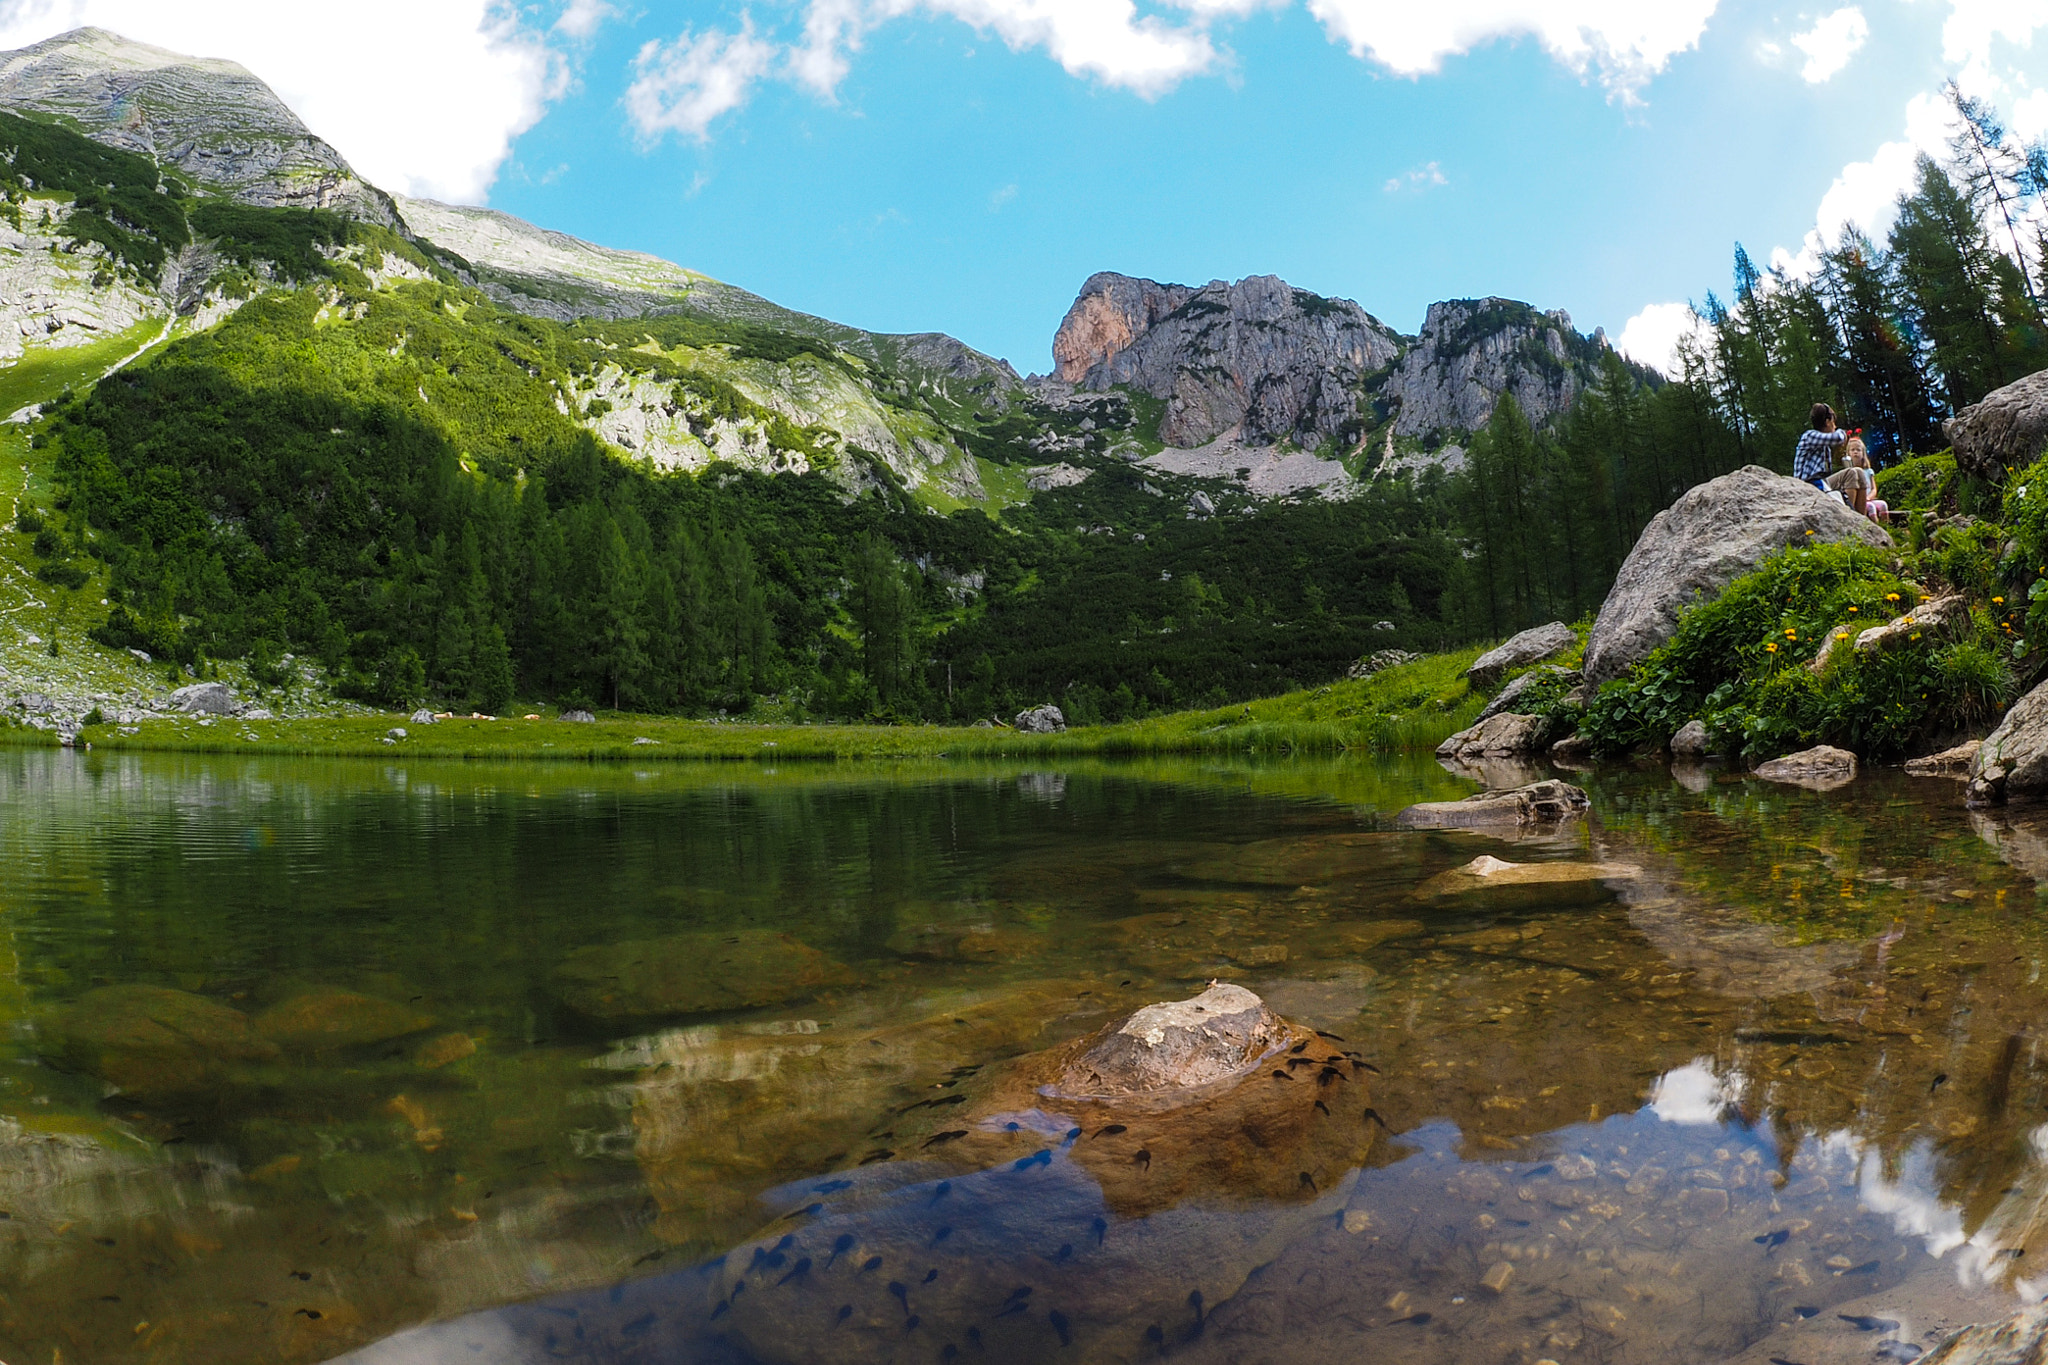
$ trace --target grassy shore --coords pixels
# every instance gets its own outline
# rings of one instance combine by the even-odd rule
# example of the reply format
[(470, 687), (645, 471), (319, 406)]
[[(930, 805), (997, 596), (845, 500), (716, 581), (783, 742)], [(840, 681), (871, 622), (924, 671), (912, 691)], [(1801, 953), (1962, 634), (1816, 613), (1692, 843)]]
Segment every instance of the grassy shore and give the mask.
[[(789, 761), (1082, 755), (1131, 756), (1178, 754), (1330, 754), (1431, 746), (1472, 723), (1485, 698), (1471, 690), (1463, 673), (1480, 650), (1472, 648), (1389, 669), (1372, 677), (1206, 711), (1175, 713), (1122, 724), (1075, 728), (1056, 735), (1029, 735), (1002, 728), (779, 724), (703, 721), (602, 712), (594, 722), (561, 722), (552, 709), (514, 710), (496, 719), (450, 719), (419, 726), (398, 715), (336, 716), (264, 721), (166, 716), (132, 726), (94, 725), (79, 736), (97, 751), (171, 751), (318, 756), (410, 757), (448, 759)], [(53, 735), (19, 728), (6, 734), (17, 744), (54, 744)], [(386, 744), (398, 728), (405, 737)]]

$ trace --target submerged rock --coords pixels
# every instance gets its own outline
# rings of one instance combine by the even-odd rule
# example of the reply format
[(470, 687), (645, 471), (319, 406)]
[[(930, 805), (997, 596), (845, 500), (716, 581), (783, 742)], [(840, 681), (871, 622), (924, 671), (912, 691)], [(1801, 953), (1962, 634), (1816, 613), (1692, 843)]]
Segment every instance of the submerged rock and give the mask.
[(1548, 780), (1509, 790), (1482, 792), (1455, 802), (1418, 803), (1400, 812), (1396, 824), (1403, 829), (1475, 828), (1548, 823), (1582, 817), (1591, 805), (1583, 790), (1561, 781)]
[(846, 983), (853, 977), (842, 964), (788, 935), (765, 930), (748, 929), (728, 931), (697, 931), (659, 939), (589, 946), (572, 953), (555, 973), (558, 995), (572, 1008), (597, 1018), (695, 1014), (764, 1007), (810, 994), (823, 987)]
[(1575, 686), (1583, 681), (1583, 675), (1577, 670), (1554, 665), (1547, 665), (1529, 671), (1507, 683), (1496, 696), (1491, 699), (1480, 713), (1478, 720), (1482, 722), (1498, 714), (1515, 710), (1515, 704), (1533, 685), (1555, 679), (1561, 679)]
[(1553, 622), (1520, 632), (1478, 658), (1467, 670), (1467, 677), (1475, 688), (1491, 687), (1510, 671), (1566, 652), (1576, 644), (1576, 634), (1563, 622)]
[(1057, 705), (1047, 704), (1018, 713), (1015, 719), (1014, 728), (1018, 733), (1045, 734), (1062, 732), (1067, 728), (1063, 714)]
[(2048, 445), (2048, 370), (2043, 370), (1995, 390), (1943, 423), (1943, 431), (1953, 446), (1958, 468), (1992, 483), (2003, 483), (2008, 469), (2030, 464)]
[(1601, 609), (1587, 643), (1584, 670), (1589, 688), (1614, 680), (1675, 633), (1681, 612), (1698, 600), (1711, 598), (1774, 552), (1795, 545), (1852, 541), (1884, 548), (1892, 546), (1888, 533), (1835, 499), (1798, 480), (1751, 465), (1693, 488), (1652, 521), (1624, 562)]
[(1905, 765), (1905, 771), (1909, 776), (1967, 779), (1984, 741), (1971, 740), (1935, 754), (1909, 760)]
[(1969, 797), (1975, 803), (1996, 803), (2011, 797), (2032, 797), (2048, 791), (2048, 683), (2042, 683), (2016, 702), (1981, 746), (1971, 767)]
[(433, 1018), (406, 1005), (346, 990), (322, 989), (301, 992), (259, 1014), (252, 1023), (259, 1036), (288, 1050), (315, 1051), (361, 1046), (405, 1036), (431, 1027)]
[(125, 1093), (140, 1096), (176, 1095), (209, 1088), (224, 1080), (233, 1064), (275, 1059), (279, 1049), (251, 1032), (249, 1018), (237, 1010), (183, 991), (151, 985), (127, 984), (100, 988), (87, 992), (54, 1018), (45, 1030), (55, 1058), (64, 1066), (96, 1076)]
[(1822, 745), (1767, 761), (1754, 769), (1754, 775), (1765, 780), (1801, 786), (1820, 791), (1830, 790), (1853, 781), (1857, 774), (1857, 758), (1852, 752), (1831, 746)]
[(1553, 727), (1549, 718), (1505, 712), (1483, 719), (1477, 724), (1448, 738), (1435, 751), (1438, 758), (1464, 762), (1491, 757), (1503, 757), (1540, 752), (1547, 746)]
[(1567, 862), (1518, 864), (1482, 855), (1464, 866), (1441, 873), (1422, 884), (1415, 893), (1419, 899), (1431, 899), (1496, 888), (1580, 885), (1613, 879), (1630, 879), (1640, 876), (1641, 868), (1628, 864)]
[(1101, 1035), (1096, 1043), (1069, 1064), (1059, 1079), (1058, 1094), (1071, 1097), (1122, 1096), (1184, 1090), (1242, 1076), (1290, 1037), (1287, 1027), (1255, 994), (1241, 987), (1219, 983), (1193, 999), (1147, 1006)]

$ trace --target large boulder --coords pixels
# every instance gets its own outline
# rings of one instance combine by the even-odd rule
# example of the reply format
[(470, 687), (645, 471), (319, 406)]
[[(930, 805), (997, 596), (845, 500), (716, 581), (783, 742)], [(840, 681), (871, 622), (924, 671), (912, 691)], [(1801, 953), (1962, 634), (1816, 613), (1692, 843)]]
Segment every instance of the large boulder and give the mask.
[(1527, 672), (1507, 683), (1480, 713), (1478, 720), (1483, 722), (1498, 714), (1518, 710), (1516, 704), (1532, 686), (1553, 680), (1561, 680), (1574, 688), (1583, 681), (1583, 675), (1577, 670), (1554, 665), (1547, 665)]
[(1467, 670), (1467, 677), (1475, 688), (1491, 687), (1509, 671), (1565, 653), (1576, 644), (1576, 635), (1563, 622), (1553, 622), (1520, 632), (1493, 649), (1481, 655)]
[(1119, 1096), (1189, 1089), (1239, 1077), (1293, 1038), (1284, 1021), (1272, 1013), (1255, 993), (1235, 985), (1217, 983), (1193, 999), (1149, 1005), (1103, 1033), (1099, 1041), (1069, 1063), (1059, 1081), (1059, 1092), (1068, 1096)]
[(1595, 688), (1624, 675), (1631, 667), (1676, 633), (1681, 612), (1698, 600), (1711, 598), (1770, 555), (1789, 546), (1850, 541), (1889, 549), (1889, 533), (1834, 498), (1800, 481), (1750, 465), (1693, 488), (1651, 522), (1622, 565), (1589, 636), (1583, 667), (1588, 686)]
[(1544, 749), (1551, 740), (1553, 725), (1548, 717), (1502, 712), (1483, 719), (1477, 724), (1448, 738), (1435, 751), (1439, 759), (1467, 762), (1485, 758), (1535, 753)]
[(2003, 481), (2008, 469), (2024, 466), (2040, 456), (2048, 445), (2048, 369), (1999, 388), (1946, 421), (1943, 427), (1961, 470), (1994, 483)]
[(181, 687), (170, 694), (168, 701), (170, 709), (191, 714), (227, 716), (236, 714), (241, 707), (232, 689), (220, 682), (205, 682)]
[(1823, 791), (1844, 785), (1854, 780), (1858, 767), (1857, 758), (1852, 752), (1831, 746), (1822, 745), (1766, 761), (1753, 771), (1761, 779)]
[(251, 1023), (259, 1036), (288, 1050), (319, 1051), (369, 1045), (418, 1032), (432, 1025), (433, 1018), (409, 1006), (355, 992), (326, 988), (302, 991), (259, 1014)]
[(1971, 740), (1935, 754), (1908, 760), (1904, 769), (1908, 776), (1965, 779), (1969, 777), (1977, 756), (1982, 747), (1982, 741)]
[(1062, 711), (1056, 705), (1046, 704), (1020, 713), (1015, 717), (1014, 728), (1018, 733), (1047, 734), (1063, 732), (1067, 728)]
[(1693, 719), (1682, 726), (1671, 738), (1668, 747), (1674, 758), (1697, 760), (1706, 757), (1711, 749), (1711, 741), (1705, 725), (1700, 719)]
[(1562, 781), (1548, 780), (1513, 789), (1481, 792), (1460, 801), (1421, 803), (1405, 808), (1397, 818), (1397, 825), (1403, 829), (1481, 828), (1554, 823), (1583, 816), (1591, 804), (1584, 791)]
[(1970, 773), (1969, 799), (1977, 803), (2002, 801), (2011, 796), (2030, 797), (2048, 792), (2048, 682), (2034, 688), (2013, 705), (1976, 754)]
[(232, 1008), (177, 989), (143, 984), (126, 984), (98, 988), (84, 994), (49, 1022), (44, 1035), (54, 1059), (62, 1066), (95, 1076), (123, 1092), (140, 1097), (182, 1095), (209, 1089), (226, 1080), (239, 1064), (275, 1059), (278, 1049), (252, 1032), (247, 1016)]

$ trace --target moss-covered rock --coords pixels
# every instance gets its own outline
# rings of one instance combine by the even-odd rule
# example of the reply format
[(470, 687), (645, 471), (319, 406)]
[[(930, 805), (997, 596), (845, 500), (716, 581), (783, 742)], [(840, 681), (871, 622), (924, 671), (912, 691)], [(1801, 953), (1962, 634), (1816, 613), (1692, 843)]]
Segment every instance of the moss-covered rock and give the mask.
[(177, 1095), (209, 1089), (225, 1080), (234, 1064), (274, 1059), (279, 1049), (253, 1032), (247, 1016), (237, 1010), (183, 991), (141, 983), (95, 988), (52, 1019), (46, 1031), (51, 1056), (63, 1066), (93, 1075), (122, 1091), (137, 1096)]
[(601, 1019), (710, 1013), (770, 1006), (853, 980), (846, 966), (786, 934), (764, 930), (694, 931), (659, 939), (590, 946), (573, 952), (555, 973), (559, 998), (578, 1011)]

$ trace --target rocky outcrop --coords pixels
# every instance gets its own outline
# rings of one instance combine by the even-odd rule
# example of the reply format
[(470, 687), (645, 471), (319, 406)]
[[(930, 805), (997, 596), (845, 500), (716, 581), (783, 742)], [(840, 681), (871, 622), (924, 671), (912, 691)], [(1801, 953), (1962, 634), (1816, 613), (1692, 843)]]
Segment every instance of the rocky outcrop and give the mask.
[(1872, 655), (1904, 644), (1917, 642), (1927, 636), (1949, 636), (1970, 626), (1970, 606), (1962, 594), (1947, 594), (1923, 601), (1920, 606), (1881, 625), (1868, 627), (1855, 634), (1844, 626), (1831, 631), (1809, 668), (1816, 673), (1823, 672), (1836, 654), (1850, 647), (1859, 655)]
[(1123, 384), (1167, 402), (1157, 439), (1186, 450), (1235, 432), (1247, 446), (1264, 446), (1286, 441), (1311, 449), (1355, 424), (1364, 379), (1396, 359), (1399, 337), (1353, 302), (1320, 298), (1268, 275), (1192, 288), (1101, 272), (1088, 280), (1054, 338), (1059, 380), (1098, 393)]
[(2037, 1304), (1996, 1323), (1974, 1325), (1952, 1335), (1921, 1359), (1922, 1365), (2044, 1365), (2048, 1360), (2048, 1304)]
[(1938, 753), (1909, 760), (1904, 766), (1908, 776), (1968, 779), (1983, 741), (1971, 740)]
[(313, 134), (265, 83), (234, 62), (185, 56), (129, 40), (99, 28), (82, 28), (0, 56), (0, 106), (55, 115), (100, 142), (154, 158), (191, 181), (255, 205), (326, 209), (389, 226), (399, 222), (391, 198), (359, 178), (335, 149)]
[(1193, 999), (1149, 1005), (1101, 1033), (1097, 1042), (1068, 1063), (1058, 1081), (1058, 1094), (1068, 1098), (1152, 1095), (1190, 1089), (1239, 1078), (1293, 1039), (1284, 1021), (1272, 1013), (1255, 993), (1238, 986), (1218, 983)]
[(1520, 632), (1498, 646), (1481, 655), (1467, 670), (1467, 678), (1475, 688), (1491, 688), (1507, 673), (1567, 651), (1576, 643), (1576, 635), (1563, 622), (1553, 622)]
[(2002, 482), (2008, 469), (2018, 469), (2038, 458), (2048, 447), (2048, 369), (1997, 389), (1942, 424), (1961, 470), (1994, 483)]
[(1710, 751), (1710, 740), (1706, 726), (1702, 721), (1695, 719), (1687, 722), (1672, 737), (1668, 745), (1669, 751), (1675, 758), (1697, 760), (1705, 757)]
[(1547, 780), (1510, 790), (1491, 790), (1454, 802), (1419, 803), (1402, 810), (1395, 823), (1403, 829), (1481, 828), (1555, 823), (1583, 816), (1591, 806), (1585, 791), (1561, 781)]
[(1046, 704), (1020, 713), (1015, 717), (1014, 726), (1016, 732), (1030, 734), (1047, 734), (1063, 732), (1067, 727), (1062, 711), (1056, 705)]
[(1385, 670), (1415, 662), (1423, 656), (1394, 648), (1376, 652), (1350, 666), (1346, 675), (1349, 680), (1360, 681), (1367, 679)]
[(1530, 689), (1540, 683), (1561, 682), (1575, 689), (1584, 679), (1579, 670), (1553, 665), (1547, 665), (1532, 670), (1510, 681), (1487, 704), (1480, 713), (1478, 720), (1483, 722), (1498, 714), (1517, 710), (1516, 704)]
[(1513, 756), (1541, 752), (1552, 739), (1553, 724), (1548, 717), (1499, 712), (1448, 738), (1435, 751), (1438, 758), (1467, 763), (1488, 758)]
[(1485, 426), (1502, 394), (1512, 394), (1532, 424), (1540, 425), (1569, 409), (1590, 381), (1603, 344), (1577, 334), (1564, 310), (1542, 313), (1525, 303), (1497, 298), (1442, 301), (1429, 307), (1420, 337), (1399, 361), (1380, 393), (1400, 405), (1393, 433), (1418, 438), (1449, 432), (1470, 432)]
[(2033, 689), (2012, 706), (1976, 754), (1970, 773), (1969, 800), (1979, 803), (1996, 803), (2011, 797), (2037, 797), (2048, 792), (2048, 682)]
[(1804, 483), (1753, 465), (1694, 487), (1651, 522), (1625, 560), (1597, 618), (1587, 644), (1584, 669), (1589, 688), (1620, 677), (1676, 632), (1681, 613), (1695, 602), (1711, 598), (1774, 552), (1796, 545), (1851, 541), (1888, 549), (1892, 543), (1887, 532), (1828, 495)]
[(1755, 776), (1770, 781), (1825, 791), (1853, 782), (1858, 770), (1858, 760), (1852, 752), (1831, 746), (1822, 745), (1783, 756), (1759, 765), (1754, 771)]

